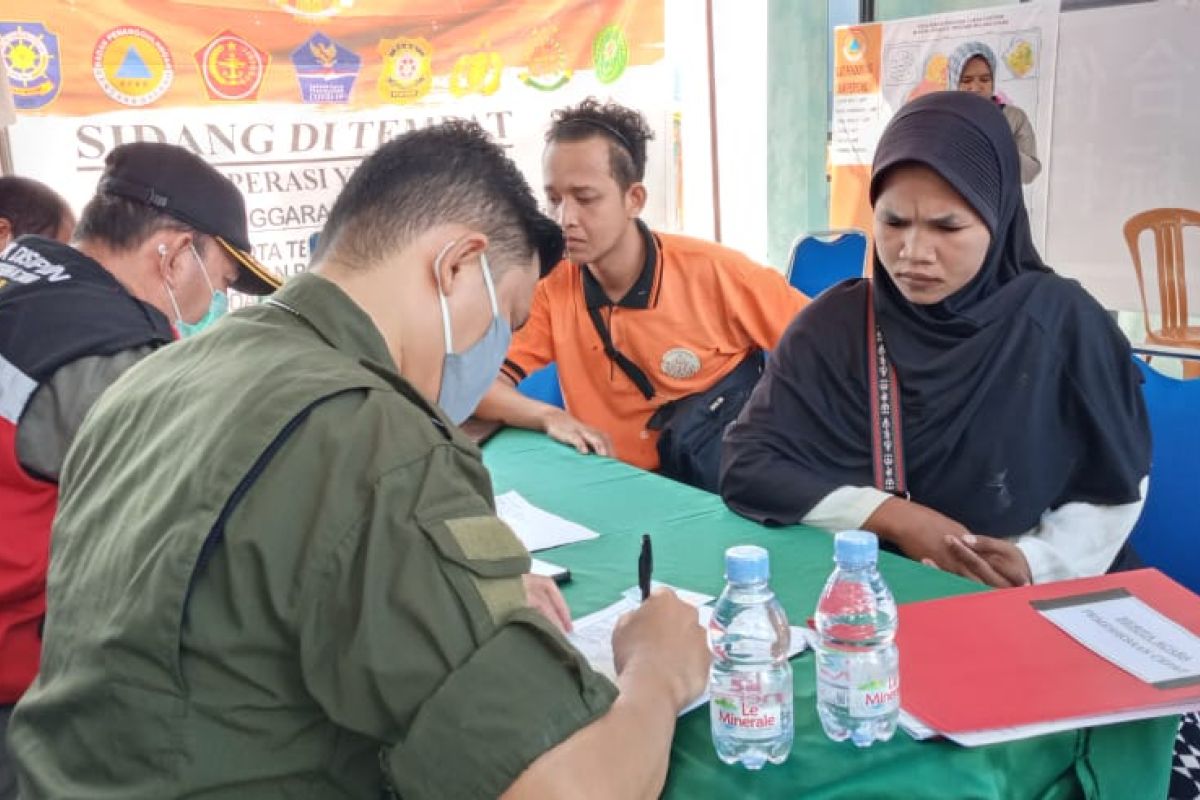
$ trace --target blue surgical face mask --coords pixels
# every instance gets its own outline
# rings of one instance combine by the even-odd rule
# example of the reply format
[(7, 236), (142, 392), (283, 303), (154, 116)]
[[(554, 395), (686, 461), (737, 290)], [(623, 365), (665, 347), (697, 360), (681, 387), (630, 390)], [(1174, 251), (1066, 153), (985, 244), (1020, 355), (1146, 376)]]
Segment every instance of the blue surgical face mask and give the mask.
[(170, 285), (165, 285), (175, 313), (175, 326), (179, 333), (181, 338), (188, 338), (197, 334), (209, 326), (228, 311), (228, 299), (227, 294), (216, 290), (208, 276), (206, 267), (194, 245), (190, 243), (189, 247), (200, 268), (211, 293), (210, 304), (204, 316), (195, 323), (188, 323), (182, 320), (180, 309)]
[(485, 255), (480, 256), (481, 267), (492, 310), (492, 322), (482, 338), (461, 353), (454, 352), (449, 309), (440, 281), (441, 260), (453, 242), (444, 247), (434, 264), (442, 316), (446, 352), (444, 357), (442, 378), (437, 402), (451, 421), (459, 425), (468, 418), (496, 379), (511, 342), (512, 332), (509, 322), (500, 315), (492, 277)]

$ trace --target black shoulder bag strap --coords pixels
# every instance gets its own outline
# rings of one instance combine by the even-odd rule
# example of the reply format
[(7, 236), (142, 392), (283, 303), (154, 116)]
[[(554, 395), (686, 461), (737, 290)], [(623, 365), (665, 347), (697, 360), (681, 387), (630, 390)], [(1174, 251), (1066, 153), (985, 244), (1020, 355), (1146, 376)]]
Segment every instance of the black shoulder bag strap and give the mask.
[(598, 307), (589, 307), (588, 312), (592, 322), (601, 340), (606, 354), (633, 382), (647, 400), (651, 400), (655, 395), (655, 390), (647, 376), (633, 361), (616, 349), (609, 330)]
[(876, 488), (894, 495), (908, 497), (903, 453), (899, 378), (887, 353), (883, 335), (876, 321), (872, 292), (868, 287), (867, 298), (866, 329), (868, 381), (870, 395), (874, 481)]

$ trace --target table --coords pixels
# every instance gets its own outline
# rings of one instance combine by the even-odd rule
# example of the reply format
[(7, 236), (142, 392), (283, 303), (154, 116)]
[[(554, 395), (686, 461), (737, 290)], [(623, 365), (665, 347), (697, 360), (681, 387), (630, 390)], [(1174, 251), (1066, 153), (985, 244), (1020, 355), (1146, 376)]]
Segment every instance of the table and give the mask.
[[(678, 721), (664, 797), (684, 798), (1004, 798), (1111, 798), (1122, 800), (1166, 797), (1176, 718), (1164, 718), (1041, 737), (1026, 741), (969, 749), (941, 741), (916, 743), (900, 730), (891, 741), (863, 750), (825, 738), (816, 715), (813, 658), (810, 652), (793, 660), (795, 695), (795, 743), (788, 762), (753, 773), (719, 763), (712, 748), (707, 705)], [(562, 590), (576, 618), (616, 601), (621, 590), (635, 584), (640, 533), (654, 535), (655, 579), (715, 595), (723, 588), (723, 552), (732, 544), (751, 543), (766, 547), (771, 553), (772, 585), (793, 624), (802, 624), (812, 614), (820, 591), (832, 567), (832, 539), (827, 532), (805, 527), (766, 528), (732, 514), (715, 496), (609, 459), (581, 455), (536, 433), (505, 429), (482, 449), (498, 493), (515, 489), (534, 504), (596, 530), (601, 538), (544, 551), (540, 556), (570, 568), (573, 578)], [(881, 552), (880, 568), (900, 603), (982, 590), (978, 584)]]

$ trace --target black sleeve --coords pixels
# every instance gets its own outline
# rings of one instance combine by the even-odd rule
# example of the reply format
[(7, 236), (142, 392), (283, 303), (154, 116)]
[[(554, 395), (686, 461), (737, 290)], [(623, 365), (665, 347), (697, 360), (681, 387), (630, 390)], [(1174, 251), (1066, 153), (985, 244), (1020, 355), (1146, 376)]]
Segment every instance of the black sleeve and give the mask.
[(720, 492), (731, 509), (744, 516), (766, 524), (797, 524), (824, 497), (841, 486), (872, 486), (869, 404), (866, 385), (865, 316), (866, 282), (856, 282), (833, 288), (799, 314), (770, 355), (764, 375), (736, 422), (727, 430), (723, 444)]

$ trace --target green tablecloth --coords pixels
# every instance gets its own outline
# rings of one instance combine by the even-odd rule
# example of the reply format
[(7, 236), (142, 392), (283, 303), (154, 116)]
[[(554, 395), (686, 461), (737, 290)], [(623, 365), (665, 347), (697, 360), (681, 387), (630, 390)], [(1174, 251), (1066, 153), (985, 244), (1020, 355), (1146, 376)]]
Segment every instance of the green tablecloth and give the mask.
[[(899, 730), (893, 740), (861, 751), (849, 743), (834, 743), (825, 738), (815, 712), (813, 659), (810, 652), (794, 660), (796, 742), (787, 763), (754, 773), (719, 763), (712, 749), (707, 706), (679, 720), (664, 796), (684, 798), (1060, 798), (1075, 797), (1160, 800), (1166, 796), (1176, 718), (1150, 720), (973, 749), (942, 742), (915, 742)], [(654, 534), (655, 580), (716, 595), (722, 589), (723, 551), (732, 544), (753, 543), (768, 548), (772, 561), (772, 586), (794, 624), (804, 624), (832, 567), (831, 537), (823, 531), (802, 527), (768, 529), (731, 514), (717, 497), (605, 458), (582, 456), (537, 434), (511, 430), (502, 432), (484, 447), (484, 458), (493, 475), (496, 493), (515, 489), (533, 503), (595, 530), (601, 538), (542, 552), (540, 557), (571, 568), (573, 579), (563, 590), (575, 616), (595, 611), (618, 599), (618, 592), (634, 584), (640, 533)], [(880, 569), (901, 603), (979, 590), (979, 585), (882, 553)], [(986, 687), (980, 686), (981, 702), (986, 702)]]

